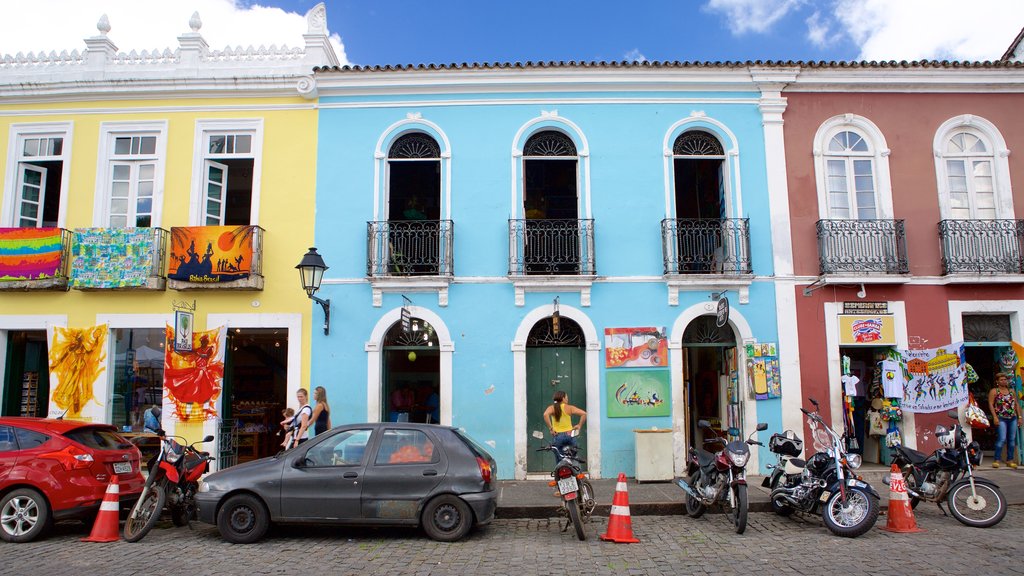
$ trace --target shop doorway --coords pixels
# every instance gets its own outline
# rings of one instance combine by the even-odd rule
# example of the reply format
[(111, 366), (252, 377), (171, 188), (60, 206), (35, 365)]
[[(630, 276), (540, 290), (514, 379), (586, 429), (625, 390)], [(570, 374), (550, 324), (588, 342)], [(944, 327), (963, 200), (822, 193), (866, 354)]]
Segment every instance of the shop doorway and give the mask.
[[(1006, 314), (963, 314), (962, 321), (965, 345), (966, 362), (971, 365), (979, 376), (978, 381), (969, 385), (969, 389), (979, 405), (991, 419), (991, 412), (988, 402), (988, 395), (994, 384), (994, 376), (1000, 372), (1011, 373), (1014, 355), (1010, 343), (1012, 338), (1011, 333), (1010, 317)], [(973, 440), (978, 441), (982, 449), (989, 452), (987, 460), (991, 461), (998, 429), (994, 425), (986, 429), (971, 428)]]
[[(716, 316), (701, 316), (690, 322), (683, 334), (683, 375), (685, 402), (684, 416), (689, 447), (709, 449), (703, 442), (713, 437), (728, 438), (739, 438), (742, 434), (742, 404), (738, 386), (738, 361), (735, 334), (730, 326), (716, 327)], [(698, 428), (699, 420), (707, 420), (711, 426), (710, 430)]]
[(3, 390), (2, 416), (25, 416), (46, 417), (48, 410), (49, 390), (48, 351), (46, 330), (35, 330), (23, 331), (13, 330), (8, 332), (6, 355), (6, 371)]
[[(531, 330), (526, 343), (527, 439), (527, 473), (549, 473), (553, 467), (553, 457), (551, 452), (538, 452), (537, 449), (550, 443), (551, 436), (543, 416), (544, 411), (551, 405), (553, 393), (560, 390), (566, 392), (570, 405), (586, 410), (585, 338), (582, 330), (576, 322), (566, 318), (558, 318), (557, 327), (550, 316), (536, 323)], [(587, 449), (587, 438), (585, 433), (577, 437), (580, 456), (586, 459)]]
[[(850, 397), (853, 409), (851, 419), (853, 428), (848, 446), (851, 453), (861, 454), (865, 463), (891, 464), (891, 448), (887, 446), (885, 434), (871, 433), (869, 415), (884, 410), (885, 398), (882, 390), (881, 367), (879, 363), (886, 359), (890, 346), (849, 346), (840, 348), (841, 364), (849, 358), (849, 374), (859, 379), (855, 386), (856, 395)], [(902, 438), (903, 424), (901, 420), (896, 424)], [(882, 428), (888, 433), (889, 423), (882, 420)], [(845, 384), (842, 394), (846, 395)]]
[(380, 421), (403, 421), (425, 423), (440, 423), (440, 350), (438, 337), (433, 326), (424, 320), (416, 317), (410, 319), (408, 331), (404, 329), (401, 322), (394, 323), (384, 337), (382, 360), (383, 364)]
[[(290, 401), (294, 405), (294, 400), (287, 398), (287, 355), (289, 332), (286, 328), (236, 328), (228, 330), (222, 410), (225, 423), (232, 422), (231, 437), (235, 439), (234, 453), (239, 463), (270, 456), (280, 451), (283, 438), (280, 434), (283, 411)], [(228, 463), (221, 462), (221, 468), (228, 467)], [(222, 451), (226, 447), (222, 440)]]

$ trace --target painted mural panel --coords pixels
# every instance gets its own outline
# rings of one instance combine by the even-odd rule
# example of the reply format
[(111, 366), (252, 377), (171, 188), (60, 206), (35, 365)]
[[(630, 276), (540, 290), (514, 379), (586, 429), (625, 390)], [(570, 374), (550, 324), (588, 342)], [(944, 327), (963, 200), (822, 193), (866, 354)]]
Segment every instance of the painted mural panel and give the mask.
[(667, 332), (665, 327), (633, 327), (629, 328), (605, 328), (605, 364), (607, 368), (667, 368), (668, 348)]
[(627, 371), (607, 371), (607, 404), (609, 417), (637, 417), (670, 416), (672, 407), (668, 401), (670, 392), (669, 373), (663, 370), (631, 370)]
[(107, 397), (107, 388), (108, 326), (104, 324), (85, 328), (50, 327), (48, 331), (49, 364), (50, 374), (50, 401), (49, 416), (88, 421), (105, 422), (105, 408), (97, 399)]
[(963, 343), (959, 342), (942, 347), (919, 350), (901, 350), (903, 374), (906, 378), (902, 408), (908, 411), (918, 413), (927, 413), (942, 412), (966, 404), (968, 397), (968, 388), (965, 382), (967, 372)]
[(13, 281), (34, 280), (55, 277), (60, 269), (62, 253), (61, 229), (56, 227), (44, 228), (0, 228), (0, 281)]
[(747, 343), (745, 349), (747, 360), (748, 379), (752, 388), (753, 396), (756, 400), (764, 400), (781, 397), (781, 377), (777, 345), (773, 343)]
[(226, 327), (222, 327), (200, 332), (192, 331), (193, 344), (191, 350), (179, 352), (175, 350), (175, 328), (169, 325), (165, 327), (166, 337), (164, 369), (164, 389), (168, 400), (174, 407), (174, 418), (179, 422), (199, 422), (217, 418), (224, 373), (224, 362), (226, 334)]
[[(183, 281), (197, 283), (212, 283), (227, 282), (247, 278), (250, 272), (253, 255), (254, 226), (204, 226), (200, 227), (171, 227), (171, 251), (168, 278)], [(201, 254), (197, 250), (204, 250)]]
[(152, 274), (154, 255), (156, 248), (156, 237), (152, 228), (130, 228), (126, 229), (106, 228), (75, 229), (72, 247), (72, 265), (70, 283), (73, 288), (115, 288), (144, 286)]

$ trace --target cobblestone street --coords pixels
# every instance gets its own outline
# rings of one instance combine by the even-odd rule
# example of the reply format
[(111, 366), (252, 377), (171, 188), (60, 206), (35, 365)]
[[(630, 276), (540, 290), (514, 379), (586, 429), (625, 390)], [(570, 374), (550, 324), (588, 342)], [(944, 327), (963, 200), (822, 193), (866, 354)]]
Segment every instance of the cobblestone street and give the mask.
[(1013, 506), (1002, 523), (991, 529), (972, 529), (941, 515), (934, 506), (923, 506), (915, 513), (919, 525), (928, 531), (916, 534), (891, 534), (880, 529), (886, 522), (882, 516), (874, 529), (857, 540), (832, 537), (819, 518), (782, 518), (766, 513), (752, 513), (746, 534), (736, 536), (724, 516), (715, 513), (695, 520), (684, 516), (633, 516), (633, 531), (641, 544), (616, 544), (600, 541), (596, 536), (605, 531), (606, 518), (595, 518), (586, 542), (578, 542), (572, 532), (560, 533), (556, 519), (501, 519), (456, 544), (435, 543), (415, 530), (383, 530), (277, 527), (259, 544), (244, 546), (223, 543), (214, 527), (196, 523), (192, 531), (162, 523), (140, 543), (81, 543), (88, 530), (77, 524), (58, 525), (50, 537), (37, 542), (17, 545), (2, 543), (1, 574), (71, 574), (75, 576), (146, 574), (388, 574), (547, 575), (555, 573), (604, 575), (751, 574), (1024, 574), (1024, 509)]

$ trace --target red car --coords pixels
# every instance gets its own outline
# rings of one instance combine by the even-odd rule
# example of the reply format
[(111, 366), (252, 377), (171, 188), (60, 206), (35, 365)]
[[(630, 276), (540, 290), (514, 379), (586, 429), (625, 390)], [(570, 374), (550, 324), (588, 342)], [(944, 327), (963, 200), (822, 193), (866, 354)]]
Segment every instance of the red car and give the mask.
[(139, 497), (145, 481), (140, 470), (140, 451), (118, 434), (115, 426), (76, 421), (21, 417), (0, 417), (0, 538), (9, 542), (27, 542), (39, 537), (57, 520), (82, 519), (91, 526), (113, 475), (118, 477), (121, 508), (128, 508)]

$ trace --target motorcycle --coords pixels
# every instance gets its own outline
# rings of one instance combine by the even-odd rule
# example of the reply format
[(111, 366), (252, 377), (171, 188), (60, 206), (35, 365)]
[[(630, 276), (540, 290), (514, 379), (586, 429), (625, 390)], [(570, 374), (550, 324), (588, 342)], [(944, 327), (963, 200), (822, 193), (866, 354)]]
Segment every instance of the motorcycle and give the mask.
[[(129, 542), (138, 542), (154, 527), (166, 503), (170, 511), (174, 526), (186, 526), (196, 515), (195, 495), (198, 489), (198, 480), (209, 471), (209, 462), (215, 459), (208, 453), (197, 450), (194, 444), (181, 444), (174, 439), (186, 440), (177, 436), (168, 437), (163, 430), (157, 430), (160, 441), (160, 450), (148, 463), (148, 477), (138, 500), (127, 517), (124, 526), (124, 538)], [(200, 443), (206, 443), (214, 440), (213, 435), (208, 435)]]
[(566, 446), (562, 448), (547, 444), (536, 451), (551, 451), (560, 459), (550, 475), (555, 479), (549, 482), (549, 486), (556, 487), (563, 504), (558, 509), (559, 516), (568, 518), (566, 524), (560, 531), (565, 532), (572, 525), (579, 540), (583, 542), (586, 538), (584, 523), (588, 523), (596, 505), (593, 488), (586, 475), (579, 464), (586, 462), (577, 456), (577, 446)]
[(797, 458), (803, 443), (793, 431), (773, 435), (769, 441), (769, 450), (777, 455), (778, 463), (768, 467), (773, 471), (762, 481), (762, 486), (771, 489), (771, 507), (777, 514), (786, 516), (795, 512), (815, 514), (820, 507), (825, 526), (835, 535), (845, 537), (857, 537), (868, 531), (876, 522), (879, 512), (879, 494), (855, 472), (861, 466), (861, 456), (847, 452), (845, 435), (841, 435), (827, 425), (818, 413), (818, 403), (813, 399), (809, 399), (816, 409), (812, 412), (801, 408), (813, 429), (823, 431), (831, 446), (805, 460)]
[[(748, 502), (745, 468), (750, 455), (749, 445), (763, 446), (763, 443), (753, 439), (757, 432), (767, 430), (767, 423), (758, 423), (756, 429), (745, 442), (737, 440), (731, 442), (719, 437), (704, 440), (704, 444), (722, 444), (722, 449), (715, 453), (693, 447), (689, 448), (687, 470), (689, 482), (679, 478), (676, 482), (686, 493), (686, 511), (692, 518), (698, 518), (703, 515), (709, 506), (720, 503), (730, 509), (729, 515), (738, 534), (742, 534), (747, 526)], [(709, 422), (701, 419), (697, 426), (702, 429), (711, 429)]]
[[(952, 430), (939, 424), (934, 431), (941, 447), (930, 455), (902, 446), (893, 447), (893, 462), (899, 466), (905, 481), (911, 507), (916, 508), (920, 501), (934, 502), (946, 516), (941, 504), (945, 500), (952, 515), (963, 524), (975, 527), (990, 527), (1000, 522), (1007, 513), (1006, 499), (997, 485), (992, 481), (974, 476), (973, 468), (981, 464), (983, 456), (980, 446), (976, 441), (968, 442), (967, 435), (959, 423), (957, 412), (951, 411), (946, 414), (957, 421)], [(883, 482), (890, 483), (887, 477)]]

